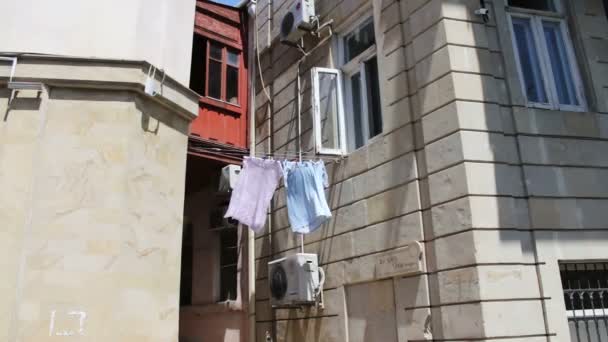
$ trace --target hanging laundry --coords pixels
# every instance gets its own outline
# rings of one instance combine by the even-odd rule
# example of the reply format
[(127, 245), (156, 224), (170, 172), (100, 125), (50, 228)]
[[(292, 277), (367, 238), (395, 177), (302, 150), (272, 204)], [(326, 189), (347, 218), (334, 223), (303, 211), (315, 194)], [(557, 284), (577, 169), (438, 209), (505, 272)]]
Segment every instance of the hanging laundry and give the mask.
[(245, 157), (243, 163), (243, 169), (241, 172), (235, 188), (233, 191), (228, 209), (225, 215), (226, 218), (231, 217), (248, 226), (253, 230), (257, 232), (263, 229), (265, 222), (268, 208), (273, 195), (283, 174), (281, 163), (275, 160), (268, 160), (257, 158)]
[(313, 162), (309, 161), (303, 162), (297, 162), (283, 161), (284, 180), (287, 196), (288, 217), (293, 231), (297, 233), (306, 234), (314, 231), (329, 219), (331, 218), (331, 212), (327, 203), (324, 188), (328, 186), (328, 178), (324, 163), (321, 161)]

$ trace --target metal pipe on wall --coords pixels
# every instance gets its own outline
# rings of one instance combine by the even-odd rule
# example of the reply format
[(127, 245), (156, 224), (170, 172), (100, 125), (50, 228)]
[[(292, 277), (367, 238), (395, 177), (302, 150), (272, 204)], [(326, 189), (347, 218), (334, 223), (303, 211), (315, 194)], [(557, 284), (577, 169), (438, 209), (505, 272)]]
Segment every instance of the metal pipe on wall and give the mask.
[[(249, 102), (249, 123), (250, 155), (255, 156), (256, 137), (255, 122), (256, 99), (255, 86), (255, 78), (257, 67), (256, 59), (257, 47), (257, 22), (257, 5), (255, 0), (248, 2), (247, 6), (249, 17), (248, 23), (249, 29), (248, 38), (249, 90), (250, 101)], [(248, 293), (248, 342), (256, 342), (256, 329), (255, 286), (255, 234), (250, 230), (248, 230), (247, 257)]]

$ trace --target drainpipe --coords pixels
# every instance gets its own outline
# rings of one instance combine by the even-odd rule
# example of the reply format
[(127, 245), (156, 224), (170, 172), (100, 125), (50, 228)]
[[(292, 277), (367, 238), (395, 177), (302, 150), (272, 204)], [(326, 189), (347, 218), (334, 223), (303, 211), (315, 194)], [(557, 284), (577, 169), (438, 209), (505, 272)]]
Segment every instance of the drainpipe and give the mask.
[[(247, 12), (249, 16), (248, 24), (248, 56), (249, 74), (248, 78), (250, 98), (249, 105), (249, 122), (250, 156), (255, 156), (256, 139), (255, 120), (256, 103), (255, 102), (256, 97), (255, 84), (256, 66), (257, 66), (255, 57), (257, 45), (256, 36), (254, 30), (257, 30), (256, 17), (257, 17), (256, 4), (256, 0), (250, 0), (247, 4)], [(248, 322), (249, 326), (248, 331), (248, 342), (256, 342), (256, 323), (255, 282), (255, 234), (250, 230), (248, 230), (247, 258), (248, 262), (247, 266), (248, 282)]]

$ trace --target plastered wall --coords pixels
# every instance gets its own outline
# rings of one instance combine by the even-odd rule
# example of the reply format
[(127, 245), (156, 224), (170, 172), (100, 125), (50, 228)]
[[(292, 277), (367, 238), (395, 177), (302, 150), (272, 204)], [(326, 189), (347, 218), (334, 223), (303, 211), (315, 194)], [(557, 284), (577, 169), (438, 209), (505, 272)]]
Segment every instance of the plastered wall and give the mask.
[(192, 40), (195, 10), (195, 0), (159, 0), (147, 1), (137, 0), (121, 1), (117, 0), (95, 1), (64, 0), (52, 2), (33, 0), (22, 0), (18, 1), (1, 1), (0, 10), (6, 17), (4, 28), (0, 34), (0, 52), (34, 53), (83, 57), (110, 58), (124, 60), (144, 60), (166, 71), (169, 75), (186, 87), (189, 83)]
[(10, 92), (5, 88), (0, 90), (0, 183), (0, 248), (3, 254), (0, 270), (3, 275), (0, 294), (0, 340), (13, 342), (44, 341), (178, 341), (180, 255), (188, 126), (190, 120), (133, 91), (84, 89), (47, 86), (48, 92), (20, 91), (7, 109)]

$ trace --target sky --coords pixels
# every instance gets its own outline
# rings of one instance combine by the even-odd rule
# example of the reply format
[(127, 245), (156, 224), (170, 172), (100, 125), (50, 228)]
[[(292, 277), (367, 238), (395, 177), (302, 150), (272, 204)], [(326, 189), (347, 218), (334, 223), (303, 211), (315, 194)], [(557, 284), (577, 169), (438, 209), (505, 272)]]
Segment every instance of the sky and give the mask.
[(230, 5), (234, 5), (238, 3), (240, 1), (238, 0), (213, 0), (213, 1), (224, 4)]

